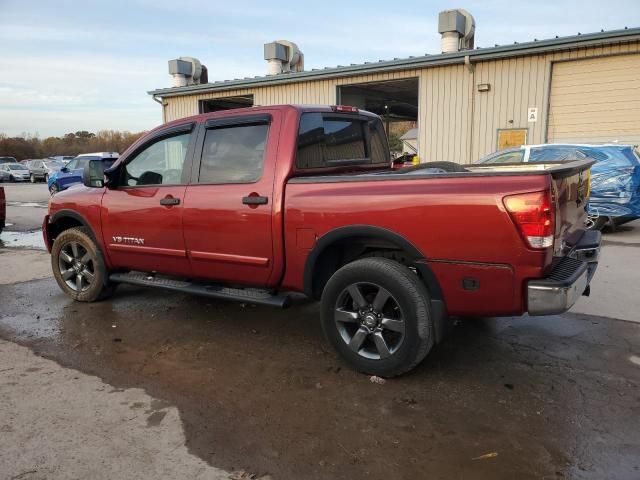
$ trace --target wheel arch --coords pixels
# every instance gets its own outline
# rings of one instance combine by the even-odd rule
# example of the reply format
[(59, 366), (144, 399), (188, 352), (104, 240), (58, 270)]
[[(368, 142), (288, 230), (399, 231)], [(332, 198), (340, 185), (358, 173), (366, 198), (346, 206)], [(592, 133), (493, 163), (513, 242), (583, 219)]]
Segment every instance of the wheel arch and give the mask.
[(64, 209), (57, 212), (50, 217), (47, 228), (47, 246), (49, 250), (58, 235), (64, 231), (76, 227), (83, 227), (87, 228), (91, 236), (98, 246), (100, 245), (93, 229), (87, 220), (82, 215), (75, 211)]
[(415, 269), (430, 293), (431, 312), (433, 316), (436, 344), (440, 342), (451, 328), (441, 287), (434, 273), (425, 261), (420, 261), (427, 257), (415, 245), (398, 233), (382, 227), (367, 225), (353, 225), (334, 229), (319, 238), (306, 260), (304, 271), (304, 292), (309, 298), (319, 299), (326, 284), (334, 272), (351, 261), (368, 256), (386, 256)]
[(306, 260), (304, 271), (304, 290), (306, 295), (312, 298), (319, 298), (329, 276), (342, 266), (350, 261), (366, 256), (368, 252), (377, 252), (383, 250), (393, 251), (400, 255), (400, 263), (409, 263), (418, 270), (421, 278), (429, 289), (433, 298), (442, 300), (442, 292), (439, 284), (433, 272), (426, 263), (416, 261), (427, 257), (414, 245), (400, 234), (382, 227), (367, 225), (353, 225), (334, 229), (319, 238)]

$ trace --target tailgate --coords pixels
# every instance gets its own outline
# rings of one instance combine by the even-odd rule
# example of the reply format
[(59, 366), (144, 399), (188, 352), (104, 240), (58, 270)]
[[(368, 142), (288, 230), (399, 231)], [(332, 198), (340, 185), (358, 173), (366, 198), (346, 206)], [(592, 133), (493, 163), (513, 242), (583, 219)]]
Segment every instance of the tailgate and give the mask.
[(586, 208), (588, 200), (590, 187), (590, 168), (595, 162), (591, 160), (581, 160), (560, 165), (549, 169), (552, 180), (552, 187), (556, 205), (554, 249), (554, 256), (560, 257), (567, 253), (563, 249), (564, 242), (575, 243), (576, 236), (581, 235), (587, 218), (587, 212)]

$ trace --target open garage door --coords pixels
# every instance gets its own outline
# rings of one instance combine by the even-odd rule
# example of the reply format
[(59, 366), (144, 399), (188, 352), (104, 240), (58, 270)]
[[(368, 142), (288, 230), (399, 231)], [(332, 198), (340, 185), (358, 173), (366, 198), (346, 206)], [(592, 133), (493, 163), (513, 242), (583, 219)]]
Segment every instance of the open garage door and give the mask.
[(615, 141), (622, 143), (640, 144), (640, 54), (623, 55), (561, 62), (553, 64), (547, 138), (549, 142), (582, 143), (607, 143)]
[(224, 97), (215, 99), (205, 100), (201, 100), (199, 104), (199, 113), (207, 113), (226, 110), (249, 107), (253, 106), (254, 102), (253, 94), (240, 96)]
[[(397, 142), (402, 138), (395, 146), (390, 141), (391, 151), (410, 153), (417, 153), (417, 145), (418, 131), (417, 127), (418, 111), (419, 81), (417, 77), (395, 80), (345, 85), (338, 86), (338, 103), (357, 107), (371, 112), (380, 115), (384, 121), (387, 134), (395, 137)], [(413, 135), (411, 139), (403, 138), (408, 134)]]

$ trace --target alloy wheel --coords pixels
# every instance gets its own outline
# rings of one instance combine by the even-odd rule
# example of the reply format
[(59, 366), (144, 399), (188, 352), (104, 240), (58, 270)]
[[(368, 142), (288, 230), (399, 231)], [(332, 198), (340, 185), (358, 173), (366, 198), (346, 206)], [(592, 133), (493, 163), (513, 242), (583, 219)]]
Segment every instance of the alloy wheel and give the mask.
[(74, 291), (79, 293), (87, 290), (95, 280), (95, 263), (92, 254), (83, 246), (79, 242), (72, 241), (63, 246), (58, 256), (58, 264), (60, 273), (67, 286)]
[(352, 283), (341, 292), (335, 305), (334, 314), (335, 324), (342, 339), (352, 351), (365, 358), (376, 360), (388, 358), (396, 352), (404, 340), (406, 327), (405, 318), (398, 302), (389, 291), (376, 283)]

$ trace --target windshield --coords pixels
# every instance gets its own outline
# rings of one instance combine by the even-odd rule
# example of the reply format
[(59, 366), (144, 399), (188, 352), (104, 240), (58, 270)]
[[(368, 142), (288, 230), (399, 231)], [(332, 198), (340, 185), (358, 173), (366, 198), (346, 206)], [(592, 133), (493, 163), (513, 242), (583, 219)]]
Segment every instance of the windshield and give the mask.
[(9, 169), (14, 170), (28, 170), (26, 167), (20, 164), (9, 164), (8, 167)]
[(64, 167), (64, 162), (58, 161), (47, 161), (45, 162), (44, 162), (47, 167), (54, 168), (61, 168), (63, 165)]

